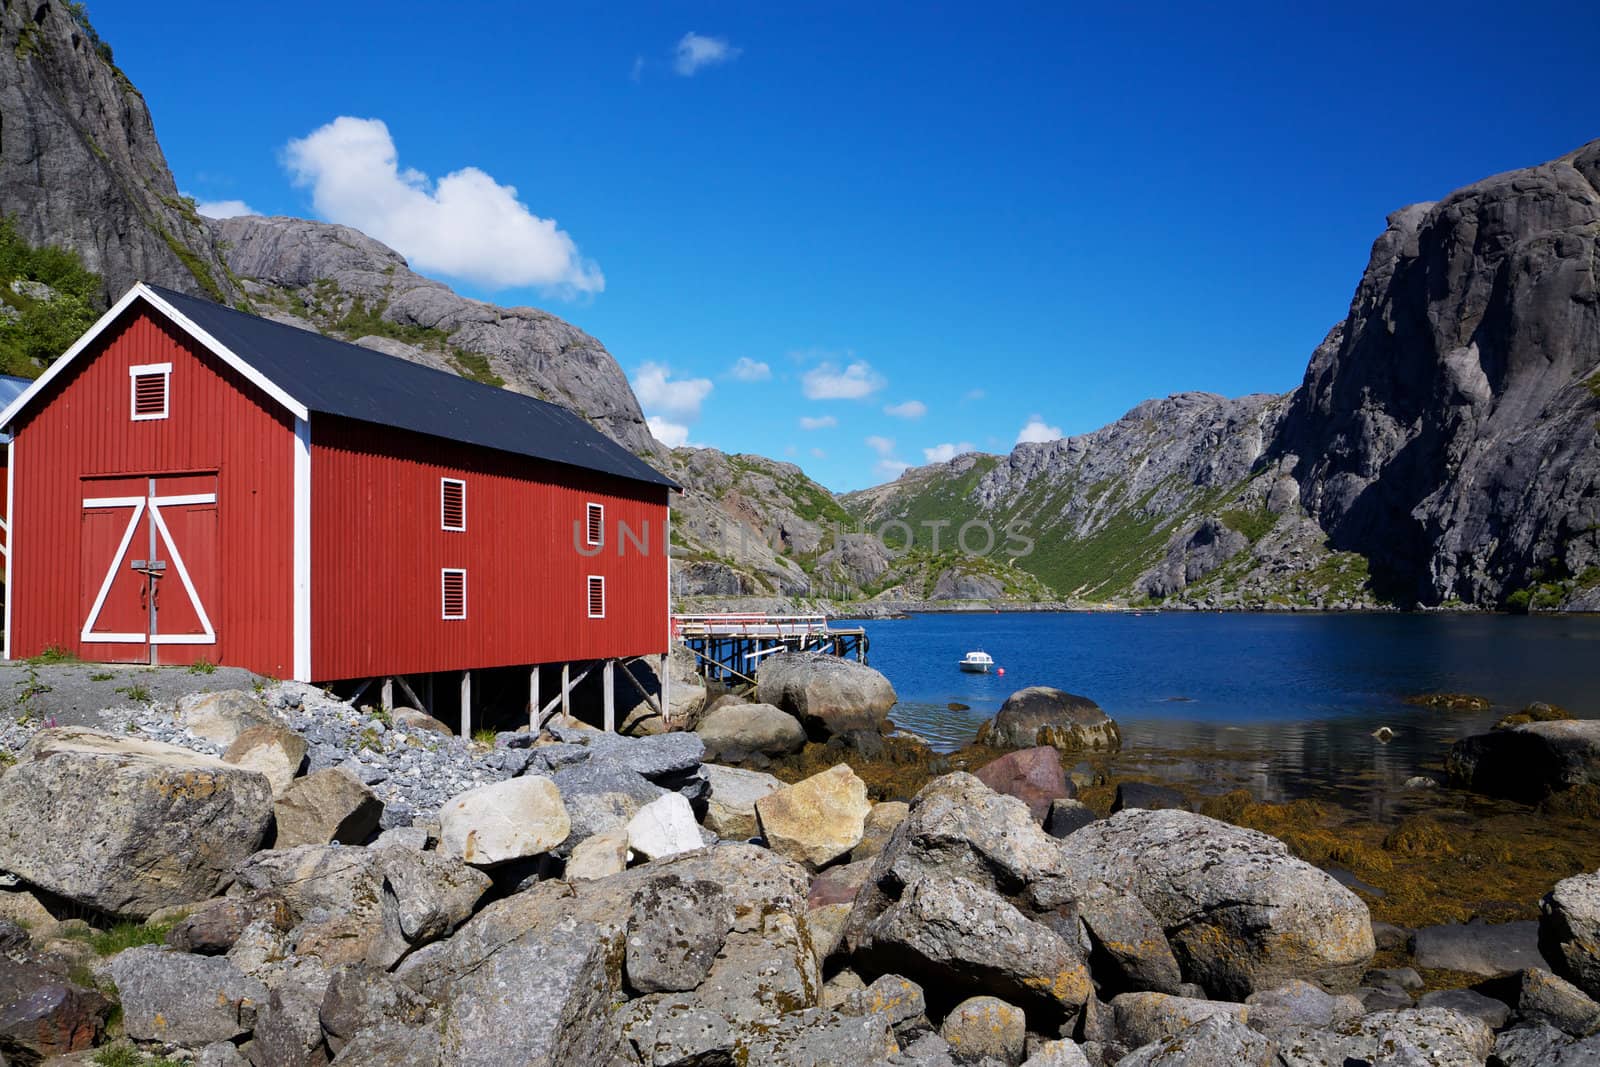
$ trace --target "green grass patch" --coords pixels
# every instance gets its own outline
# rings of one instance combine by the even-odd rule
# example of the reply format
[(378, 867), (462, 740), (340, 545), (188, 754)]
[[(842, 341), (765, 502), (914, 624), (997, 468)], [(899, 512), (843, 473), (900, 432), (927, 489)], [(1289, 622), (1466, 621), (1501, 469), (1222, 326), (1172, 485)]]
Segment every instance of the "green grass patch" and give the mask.
[(491, 728), (481, 728), (474, 731), (472, 735), (472, 739), (475, 743), (486, 746), (492, 747), (495, 741), (497, 732)]
[(99, 1067), (188, 1067), (188, 1065), (173, 1059), (146, 1055), (127, 1043), (119, 1043), (103, 1047), (94, 1053), (92, 1062)]
[(216, 664), (202, 657), (188, 667), (188, 673), (195, 675), (209, 675), (214, 674), (217, 669)]
[(106, 958), (135, 947), (164, 944), (173, 924), (165, 923), (151, 925), (132, 922), (120, 922), (105, 930), (91, 929), (69, 931), (67, 937), (86, 942), (98, 957)]
[(48, 646), (36, 656), (27, 658), (26, 662), (33, 666), (46, 665), (67, 664), (81, 662), (78, 656), (70, 651), (61, 648), (57, 646)]
[(1221, 512), (1220, 518), (1230, 528), (1243, 535), (1253, 544), (1270, 532), (1276, 524), (1278, 516), (1265, 507), (1260, 507), (1255, 509), (1232, 509)]
[(150, 703), (152, 696), (148, 688), (141, 684), (136, 683), (117, 688), (115, 691), (124, 695), (130, 700), (139, 703)]
[(489, 358), (484, 354), (470, 352), (460, 348), (453, 348), (450, 354), (449, 362), (461, 376), (488, 386), (502, 387), (506, 384), (504, 379), (493, 371)]

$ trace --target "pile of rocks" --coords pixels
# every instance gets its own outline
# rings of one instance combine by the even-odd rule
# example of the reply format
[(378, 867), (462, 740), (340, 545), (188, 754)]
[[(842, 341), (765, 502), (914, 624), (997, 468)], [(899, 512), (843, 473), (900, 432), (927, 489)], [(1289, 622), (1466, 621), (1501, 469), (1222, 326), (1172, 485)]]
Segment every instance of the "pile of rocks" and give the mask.
[[(1360, 898), (1272, 838), (1185, 810), (1142, 807), (1130, 792), (1119, 812), (1100, 820), (1075, 800), (1055, 748), (1022, 748), (980, 769), (936, 778), (907, 803), (871, 803), (864, 783), (843, 763), (798, 782), (706, 761), (704, 736), (687, 731), (632, 739), (560, 723), (475, 749), (424, 729), (331, 708), (303, 688), (280, 687), (260, 701), (245, 693), (211, 695), (131, 734), (75, 728), (41, 729), (0, 778), (0, 1058), (27, 1064), (116, 1042), (217, 1067), (517, 1064), (636, 1067), (717, 1063), (1174, 1067), (1181, 1064), (1342, 1065), (1352, 1063), (1528, 1067), (1600, 1058), (1600, 874), (1563, 882), (1547, 900), (1531, 956), (1481, 988), (1423, 995), (1416, 971), (1370, 969), (1378, 943), (1406, 935), (1374, 923)], [(401, 753), (450, 754), (459, 791), (385, 829), (380, 785), (408, 779)], [(385, 727), (369, 758), (327, 758), (370, 719)], [(137, 924), (98, 940), (83, 919)]]

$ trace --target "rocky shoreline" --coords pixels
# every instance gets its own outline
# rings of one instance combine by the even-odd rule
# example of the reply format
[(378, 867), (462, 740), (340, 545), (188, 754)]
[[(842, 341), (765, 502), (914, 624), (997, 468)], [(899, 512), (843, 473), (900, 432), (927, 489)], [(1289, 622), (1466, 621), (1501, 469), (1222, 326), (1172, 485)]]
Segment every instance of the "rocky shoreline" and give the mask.
[[(1383, 835), (1311, 800), (1282, 805), (1149, 779), (1159, 753), (1125, 753), (1117, 725), (1089, 700), (1045, 688), (1018, 692), (983, 730), (984, 744), (944, 758), (886, 726), (894, 690), (874, 670), (826, 657), (770, 657), (753, 693), (691, 698), (694, 729), (623, 738), (567, 721), (478, 743), (451, 736), (404, 709), (354, 708), (310, 686), (267, 683), (108, 712), (92, 727), (31, 719), (0, 730), (0, 1058), (9, 1064), (139, 1062), (144, 1055), (216, 1065), (425, 1064), (865, 1064), (1122, 1065), (1564, 1064), (1600, 1056), (1600, 858), (1586, 842), (1529, 833), (1529, 820), (1582, 820), (1549, 801), (1586, 795), (1581, 775), (1555, 779), (1540, 808), (1437, 786), (1416, 790), (1419, 811)], [(1500, 913), (1477, 908), (1443, 881), (1422, 887), (1458, 909), (1434, 923), (1402, 886), (1445, 856), (1486, 882), (1485, 863), (1522, 866), (1520, 886), (1546, 884)], [(1572, 723), (1541, 712), (1457, 748), (1462, 782), (1532, 743), (1571, 756)], [(1517, 823), (1517, 855), (1444, 819), (1464, 796)]]

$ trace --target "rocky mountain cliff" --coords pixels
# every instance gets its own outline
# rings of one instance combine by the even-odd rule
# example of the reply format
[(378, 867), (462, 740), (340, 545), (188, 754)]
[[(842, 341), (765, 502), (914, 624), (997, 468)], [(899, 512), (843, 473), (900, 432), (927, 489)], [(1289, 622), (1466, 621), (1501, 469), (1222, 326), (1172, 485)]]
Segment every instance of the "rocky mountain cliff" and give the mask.
[(1056, 442), (1020, 445), (1007, 457), (972, 455), (907, 473), (895, 482), (841, 499), (862, 520), (1023, 522), (1037, 532), (1035, 552), (1015, 561), (1067, 595), (1096, 599), (1180, 601), (1205, 606), (1360, 606), (1380, 602), (1397, 605), (1600, 609), (1600, 144), (1600, 140), (1551, 163), (1486, 179), (1438, 201), (1397, 211), (1377, 241), (1346, 318), (1315, 351), (1302, 387), (1283, 397), (1224, 398), (1190, 393), (1145, 403), (1101, 431)]
[(98, 38), (81, 5), (47, 0), (0, 0), (0, 215), (11, 216), (18, 234), (32, 245), (57, 245), (77, 253), (86, 268), (101, 277), (104, 301), (116, 298), (138, 279), (229, 302), (239, 295), (194, 204), (178, 194), (143, 97), (114, 63), (110, 46)]
[(1600, 578), (1600, 179), (1599, 140), (1551, 163), (1486, 179), (1434, 203), (1414, 205), (1392, 215), (1377, 242), (1346, 319), (1317, 350), (1271, 451), (1295, 475), (1305, 508), (1329, 533), (1330, 543), (1368, 558), (1377, 589), (1401, 603), (1529, 604), (1585, 603), (1595, 607)]
[(531, 307), (502, 307), (462, 297), (443, 284), (412, 272), (401, 254), (349, 227), (289, 218), (241, 217), (212, 222), (230, 269), (237, 275), (257, 313), (356, 342), (394, 355), (562, 404), (583, 415), (615, 440), (641, 455), (664, 454), (648, 433), (643, 414), (619, 365), (597, 340), (553, 315)]

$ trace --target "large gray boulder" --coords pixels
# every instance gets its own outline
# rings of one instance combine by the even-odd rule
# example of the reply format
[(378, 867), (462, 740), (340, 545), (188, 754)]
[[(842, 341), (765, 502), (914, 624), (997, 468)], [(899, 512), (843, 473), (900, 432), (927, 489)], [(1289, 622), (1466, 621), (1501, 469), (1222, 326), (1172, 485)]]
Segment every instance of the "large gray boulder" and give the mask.
[(1527, 723), (1463, 738), (1452, 746), (1446, 763), (1452, 784), (1477, 792), (1535, 803), (1549, 793), (1579, 786), (1600, 785), (1600, 720), (1562, 720)]
[(1600, 872), (1571, 877), (1560, 881), (1542, 901), (1538, 935), (1539, 948), (1555, 973), (1571, 982), (1590, 996), (1600, 999)]
[(306, 760), (308, 745), (305, 739), (278, 721), (253, 726), (241, 733), (227, 748), (222, 757), (224, 761), (265, 775), (271, 784), (275, 796), (281, 796), (295, 780)]
[(1286, 846), (1275, 838), (1184, 811), (1128, 810), (1074, 832), (1061, 846), (1073, 880), (1086, 890), (1099, 885), (1137, 897), (1163, 927), (1186, 980), (1202, 985), (1211, 996), (1237, 1000), (1293, 978), (1306, 978), (1338, 991), (1352, 989), (1375, 952), (1369, 911), (1356, 895), (1320, 870), (1291, 856)]
[[(753, 845), (727, 845), (666, 858), (578, 887), (550, 880), (487, 906), (445, 942), (412, 955), (396, 972), (402, 981), (431, 999), (453, 1004), (442, 1025), (444, 1049), (453, 1062), (480, 1064), (608, 1064), (620, 1037), (636, 1048), (653, 1050), (647, 1062), (675, 1063), (691, 1054), (732, 1058), (734, 1044), (780, 1014), (818, 1005), (822, 981), (805, 926), (807, 876), (801, 868)], [(629, 953), (656, 985), (685, 985), (710, 961), (692, 991), (650, 993), (628, 1001)], [(670, 899), (687, 943), (645, 927), (649, 902)], [(706, 904), (700, 917), (722, 916), (714, 922), (692, 922), (683, 912), (693, 898)], [(721, 950), (708, 951), (720, 933)]]
[(553, 849), (553, 854), (565, 857), (580, 843), (597, 834), (625, 827), (642, 807), (664, 795), (666, 791), (621, 762), (600, 755), (565, 765), (554, 771), (552, 778), (560, 792), (569, 822), (569, 832), (566, 838)]
[(771, 704), (750, 704), (724, 703), (701, 717), (694, 731), (704, 742), (707, 759), (742, 760), (753, 754), (779, 757), (802, 749), (806, 740), (805, 730), (794, 716)]
[(103, 912), (143, 919), (156, 910), (212, 897), (235, 867), (258, 848), (272, 818), (272, 787), (263, 775), (171, 745), (79, 728), (41, 730), (22, 752), (19, 762), (0, 778), (0, 867), (48, 891)]
[(148, 945), (121, 952), (109, 966), (123, 1010), (123, 1022), (128, 1036), (134, 1040), (168, 1043), (194, 1049), (215, 1041), (228, 1041), (251, 1032), (268, 999), (268, 989), (259, 981), (242, 973), (226, 958), (190, 955)]
[(220, 691), (186, 694), (178, 699), (174, 712), (175, 722), (197, 736), (225, 750), (252, 728), (282, 725), (255, 694), (240, 690)]
[(757, 675), (757, 697), (761, 703), (773, 705), (797, 717), (812, 735), (822, 737), (859, 730), (880, 732), (897, 697), (886, 676), (863, 664), (821, 653), (780, 652), (763, 659)]
[(1508, 1030), (1498, 1036), (1495, 1042), (1491, 1063), (1496, 1067), (1600, 1067), (1600, 1035), (1577, 1039), (1546, 1023), (1535, 1022)]
[(275, 847), (281, 849), (307, 844), (322, 845), (334, 843), (361, 845), (377, 830), (384, 806), (372, 791), (348, 770), (339, 767), (325, 769), (295, 780), (279, 792), (274, 808), (276, 827)]
[(1126, 1045), (1135, 1048), (1175, 1036), (1201, 1020), (1221, 1016), (1243, 1025), (1249, 1023), (1250, 1011), (1247, 1005), (1224, 1001), (1205, 1000), (1153, 992), (1134, 992), (1119, 995), (1111, 1001), (1118, 1038)]
[(318, 1019), (330, 1051), (336, 1056), (358, 1033), (382, 1024), (419, 1025), (429, 1016), (430, 1004), (417, 993), (385, 972), (363, 964), (351, 964), (338, 967), (331, 972), (318, 1012)]
[(1035, 686), (1016, 691), (1004, 702), (995, 717), (981, 726), (977, 736), (978, 743), (996, 747), (1025, 749), (1037, 746), (1052, 746), (1063, 751), (1112, 751), (1120, 748), (1121, 737), (1118, 725), (1091, 699), (1049, 687)]
[(859, 944), (868, 925), (899, 898), (907, 886), (926, 876), (961, 879), (1033, 911), (1054, 909), (1079, 897), (1079, 887), (1071, 880), (1061, 843), (1044, 832), (1033, 820), (1026, 805), (1018, 799), (996, 793), (972, 775), (960, 772), (934, 779), (915, 796), (881, 852), (872, 861), (870, 872), (856, 899), (846, 934), (850, 945)]
[(1420, 1067), (1482, 1067), (1494, 1046), (1494, 1032), (1482, 1020), (1440, 1007), (1375, 1012), (1326, 1029), (1297, 1028), (1277, 1034), (1281, 1067), (1327, 1067), (1354, 1063), (1389, 1064)]
[(308, 846), (257, 853), (238, 870), (238, 886), (249, 892), (281, 898), (295, 922), (288, 939), (297, 954), (317, 957), (328, 967), (359, 962), (387, 970), (413, 948), (447, 936), (471, 915), (478, 900), (489, 887), (490, 877), (456, 859), (435, 853), (393, 848), (375, 849), (334, 846)]
[(477, 866), (491, 866), (548, 852), (568, 839), (572, 824), (557, 784), (548, 777), (525, 776), (479, 786), (450, 798), (440, 809), (440, 852)]
[(1093, 992), (1087, 967), (1076, 948), (1050, 927), (1032, 920), (993, 891), (956, 879), (929, 875), (909, 884), (897, 900), (868, 924), (858, 939), (855, 958), (875, 973), (897, 973), (942, 990), (997, 994), (1022, 1007), (1040, 1022), (1072, 1018)]
[[(1277, 1057), (1278, 1048), (1271, 1040), (1252, 1030), (1228, 1012), (1207, 1015), (1175, 1034), (1155, 1040), (1117, 1061), (1117, 1067), (1198, 1067), (1203, 1064), (1231, 1067), (1280, 1067), (1281, 1062)], [(1347, 1067), (1346, 1061), (1328, 1061), (1323, 1067)]]
[(755, 804), (763, 797), (785, 787), (785, 783), (771, 774), (708, 763), (702, 769), (710, 783), (711, 789), (704, 821), (706, 827), (725, 839), (737, 841), (749, 840), (759, 835)]
[(1446, 970), (1489, 976), (1509, 973), (1541, 964), (1537, 924), (1532, 921), (1516, 921), (1492, 924), (1474, 920), (1464, 924), (1449, 923), (1420, 928), (1415, 931), (1413, 957), (1419, 968)]

